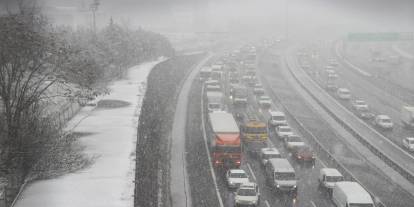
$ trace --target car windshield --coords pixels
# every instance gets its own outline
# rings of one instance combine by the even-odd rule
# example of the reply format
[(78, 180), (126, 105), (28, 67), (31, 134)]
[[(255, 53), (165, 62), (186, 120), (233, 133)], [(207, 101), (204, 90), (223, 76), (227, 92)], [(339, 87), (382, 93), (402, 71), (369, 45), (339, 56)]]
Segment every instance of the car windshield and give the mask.
[(374, 207), (373, 204), (348, 204), (349, 207)]
[(220, 146), (216, 145), (214, 148), (214, 152), (217, 153), (240, 153), (241, 151), (241, 147), (237, 146), (238, 147), (224, 146)]
[(329, 182), (336, 182), (343, 181), (343, 177), (341, 176), (326, 176), (326, 181)]
[(263, 101), (267, 101), (271, 99), (268, 97), (261, 96), (263, 97), (259, 98)]
[(289, 142), (302, 142), (302, 139), (300, 137), (296, 136), (290, 136), (288, 139)]
[(391, 123), (392, 122), (391, 119), (382, 119), (381, 122), (386, 123)]
[(230, 177), (233, 178), (247, 178), (247, 175), (244, 173), (240, 173), (242, 172), (238, 173), (231, 173)]
[(284, 121), (285, 119), (285, 117), (283, 116), (272, 116), (272, 120), (280, 121)]
[(277, 172), (273, 173), (275, 174), (275, 179), (278, 180), (291, 180), (295, 179), (295, 173), (291, 172)]
[(237, 193), (240, 196), (256, 196), (256, 191), (254, 189), (246, 188), (242, 188), (238, 190)]
[(414, 144), (414, 140), (408, 140), (409, 145), (410, 144)]
[(209, 103), (209, 108), (216, 109), (218, 109), (222, 106), (220, 104), (216, 103), (211, 103), (210, 105)]
[(291, 132), (291, 129), (289, 128), (279, 128), (279, 131), (282, 132)]
[(277, 158), (281, 158), (281, 155), (279, 154), (264, 154), (263, 157), (265, 159)]

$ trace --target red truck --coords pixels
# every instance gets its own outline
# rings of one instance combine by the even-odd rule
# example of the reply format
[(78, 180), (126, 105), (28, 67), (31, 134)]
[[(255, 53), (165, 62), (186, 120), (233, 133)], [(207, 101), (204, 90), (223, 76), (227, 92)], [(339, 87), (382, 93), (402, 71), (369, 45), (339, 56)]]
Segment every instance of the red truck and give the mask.
[(221, 167), (226, 168), (240, 167), (241, 161), (241, 146), (240, 131), (238, 126), (232, 114), (226, 112), (220, 111), (222, 112), (215, 112), (209, 113), (209, 119), (210, 129), (211, 133), (209, 133), (209, 142), (212, 155), (212, 160), (214, 167), (219, 168)]

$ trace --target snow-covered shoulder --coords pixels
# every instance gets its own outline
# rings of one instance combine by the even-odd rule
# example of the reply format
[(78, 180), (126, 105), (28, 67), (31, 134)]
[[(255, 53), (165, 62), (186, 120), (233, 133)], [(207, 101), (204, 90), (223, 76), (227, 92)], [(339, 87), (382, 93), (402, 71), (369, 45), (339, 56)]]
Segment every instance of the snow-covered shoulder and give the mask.
[(138, 120), (148, 74), (155, 65), (167, 59), (161, 58), (156, 61), (144, 63), (129, 69), (127, 78), (113, 82), (110, 86), (110, 94), (100, 99), (126, 103), (120, 107), (98, 107), (94, 110), (86, 107), (70, 121), (68, 129), (78, 132), (85, 132), (86, 135), (79, 138), (80, 143), (85, 146), (85, 152), (88, 156), (96, 157), (92, 165), (85, 169), (52, 179), (36, 181), (26, 186), (15, 205), (17, 207), (106, 207), (133, 207), (135, 165), (135, 156)]

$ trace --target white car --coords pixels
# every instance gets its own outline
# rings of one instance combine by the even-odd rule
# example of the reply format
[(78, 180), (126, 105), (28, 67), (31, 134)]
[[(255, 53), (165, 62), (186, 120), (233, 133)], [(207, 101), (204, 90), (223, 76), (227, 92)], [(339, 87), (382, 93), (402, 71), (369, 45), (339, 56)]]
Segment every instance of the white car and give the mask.
[(257, 184), (252, 182), (248, 182), (241, 185), (237, 191), (236, 191), (234, 199), (234, 205), (237, 206), (259, 206), (260, 202), (260, 194), (259, 189)]
[(264, 89), (261, 87), (256, 87), (253, 89), (253, 93), (256, 95), (263, 95), (264, 93)]
[(333, 188), (336, 182), (344, 181), (344, 177), (343, 176), (337, 169), (333, 168), (321, 168), (320, 171), (318, 179), (320, 187), (322, 187), (328, 190), (329, 190)]
[(299, 148), (305, 145), (305, 144), (302, 139), (302, 138), (297, 135), (291, 135), (286, 137), (285, 138), (285, 144), (287, 149), (290, 150), (294, 150), (295, 148)]
[(250, 182), (249, 181), (249, 178), (247, 174), (244, 170), (240, 169), (229, 169), (226, 174), (226, 178), (227, 184), (229, 188), (238, 188), (241, 184)]
[(286, 137), (293, 135), (293, 131), (292, 130), (289, 126), (284, 126), (282, 125), (277, 127), (276, 126), (275, 131), (277, 135), (280, 139), (284, 139)]
[(337, 93), (338, 98), (344, 100), (349, 100), (351, 98), (351, 94), (349, 90), (350, 89), (344, 88), (338, 88)]
[(405, 138), (404, 138), (402, 142), (403, 142), (403, 146), (408, 150), (412, 152), (414, 152), (414, 137), (407, 137)]
[(270, 111), (270, 114), (269, 125), (273, 126), (286, 125), (287, 125), (287, 122), (285, 114), (281, 111)]
[(352, 103), (353, 108), (356, 110), (358, 110), (364, 108), (368, 108), (368, 104), (363, 100), (360, 99), (356, 100)]
[(270, 97), (268, 96), (260, 96), (258, 101), (260, 106), (263, 107), (270, 107), (272, 102), (271, 101)]
[(265, 166), (269, 159), (274, 158), (281, 158), (281, 154), (280, 153), (276, 148), (272, 147), (270, 148), (262, 148), (260, 151), (260, 155), (261, 163)]
[(375, 117), (374, 124), (377, 126), (383, 129), (385, 129), (392, 130), (393, 126), (393, 124), (392, 120), (389, 116), (385, 115), (378, 115)]

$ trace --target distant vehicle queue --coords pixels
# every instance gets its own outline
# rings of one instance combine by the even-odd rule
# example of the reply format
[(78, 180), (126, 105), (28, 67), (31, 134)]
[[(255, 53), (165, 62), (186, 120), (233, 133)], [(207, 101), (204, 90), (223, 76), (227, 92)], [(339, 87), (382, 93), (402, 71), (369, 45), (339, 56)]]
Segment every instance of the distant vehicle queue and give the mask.
[[(237, 68), (237, 64), (229, 63), (232, 67), (227, 67), (226, 63), (241, 55), (241, 50), (236, 54), (232, 54), (222, 61), (218, 61), (211, 66), (202, 68), (199, 77), (203, 83), (205, 110), (208, 114), (207, 126), (208, 142), (213, 164), (216, 169), (226, 171), (225, 180), (229, 189), (235, 189), (234, 205), (239, 206), (245, 205), (257, 207), (260, 203), (260, 195), (259, 186), (250, 179), (248, 173), (241, 169), (243, 153), (246, 152), (259, 161), (264, 171), (266, 182), (276, 192), (282, 193), (287, 192), (296, 197), (298, 188), (298, 181), (295, 170), (286, 158), (283, 158), (278, 149), (272, 146), (268, 146), (269, 140), (269, 130), (274, 130), (276, 135), (297, 162), (316, 162), (316, 156), (312, 148), (307, 145), (300, 136), (295, 134), (289, 124), (283, 111), (269, 110), (269, 119), (265, 123), (244, 109), (248, 105), (249, 93), (249, 87), (256, 97), (257, 103), (261, 108), (270, 109), (272, 105), (272, 101), (256, 78), (255, 67), (256, 56), (254, 46), (244, 51), (246, 59), (242, 65), (243, 69)], [(322, 168), (318, 177), (319, 185), (330, 193), (333, 202), (338, 206), (365, 206), (370, 207), (374, 205), (369, 195), (365, 190), (365, 194), (361, 191), (362, 187), (358, 183), (346, 181), (338, 170), (331, 168)], [(338, 97), (347, 100), (351, 98), (350, 90), (341, 88), (338, 91)], [(355, 103), (355, 109), (368, 108), (366, 104), (360, 101)], [(234, 115), (230, 112), (233, 107), (239, 109), (233, 111)], [(337, 64), (331, 64), (332, 68)], [(228, 102), (225, 102), (228, 94)], [(335, 78), (339, 77), (335, 74)]]

